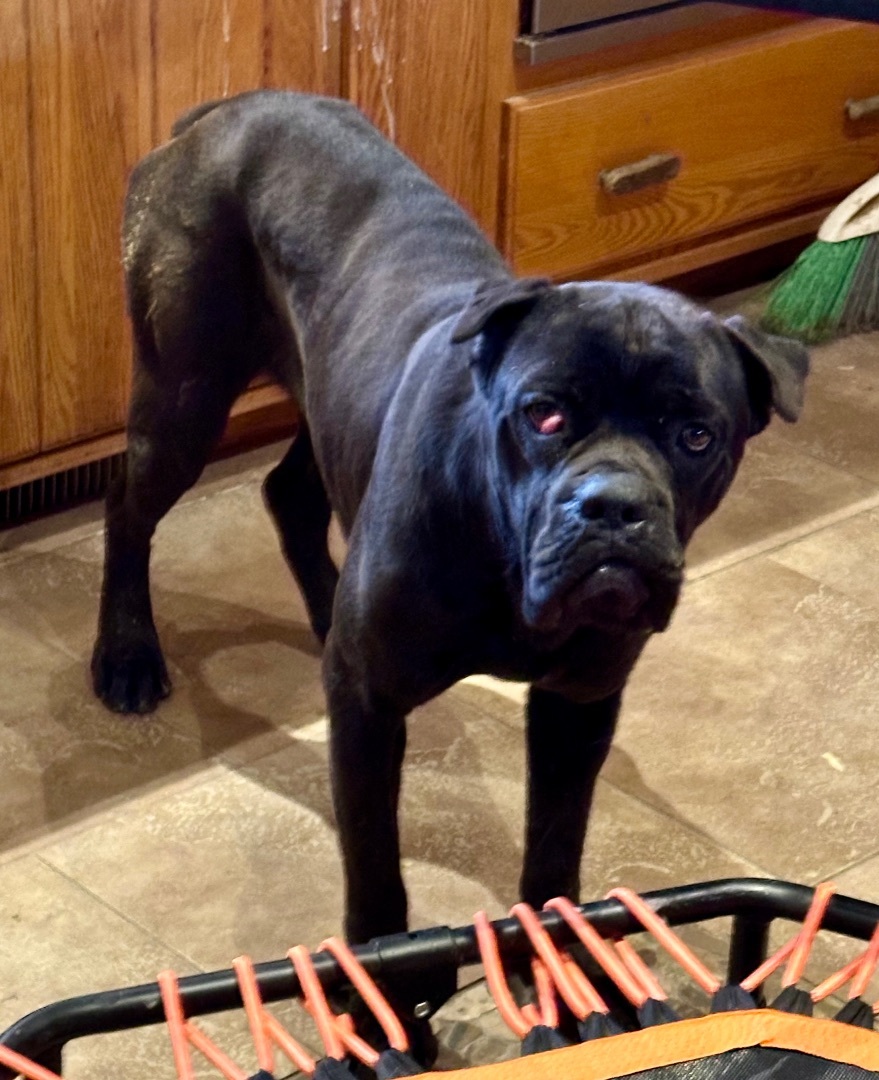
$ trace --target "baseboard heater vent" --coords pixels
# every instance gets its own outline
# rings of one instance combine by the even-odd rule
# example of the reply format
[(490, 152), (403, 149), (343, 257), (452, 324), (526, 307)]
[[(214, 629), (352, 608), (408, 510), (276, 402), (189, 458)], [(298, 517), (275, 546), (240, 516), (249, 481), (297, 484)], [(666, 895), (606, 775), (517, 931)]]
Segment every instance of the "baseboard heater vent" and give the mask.
[(85, 502), (103, 497), (114, 479), (121, 472), (125, 456), (124, 452), (62, 471), (46, 477), (38, 478), (0, 492), (0, 529), (8, 528), (49, 513), (66, 509)]

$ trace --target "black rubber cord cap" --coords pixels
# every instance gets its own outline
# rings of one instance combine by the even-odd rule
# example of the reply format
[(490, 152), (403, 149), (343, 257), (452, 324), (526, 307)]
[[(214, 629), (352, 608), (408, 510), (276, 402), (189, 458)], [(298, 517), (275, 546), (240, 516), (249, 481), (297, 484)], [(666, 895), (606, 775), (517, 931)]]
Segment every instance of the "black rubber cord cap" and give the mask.
[(874, 1014), (872, 1008), (865, 1002), (858, 997), (847, 1002), (834, 1017), (835, 1020), (855, 1026), (872, 1030), (874, 1026)]
[(587, 1016), (585, 1020), (578, 1021), (577, 1028), (581, 1041), (585, 1042), (595, 1039), (624, 1033), (624, 1029), (610, 1015), (594, 1012)]
[(644, 1028), (677, 1021), (680, 1016), (664, 1001), (650, 997), (639, 1009), (637, 1013), (640, 1024)]
[(523, 1056), (569, 1046), (570, 1044), (556, 1029), (543, 1025), (537, 1025), (523, 1038), (521, 1046), (521, 1055)]
[(742, 1010), (751, 1010), (757, 1008), (757, 1004), (752, 995), (736, 984), (729, 984), (720, 988), (713, 996), (710, 1009), (711, 1013)]
[(808, 992), (792, 986), (784, 989), (772, 1003), (770, 1008), (803, 1016), (812, 1016), (814, 1007), (812, 999)]
[(397, 1078), (407, 1077), (423, 1073), (425, 1071), (413, 1057), (406, 1053), (394, 1048), (386, 1048), (380, 1055), (375, 1070), (378, 1080), (397, 1080)]

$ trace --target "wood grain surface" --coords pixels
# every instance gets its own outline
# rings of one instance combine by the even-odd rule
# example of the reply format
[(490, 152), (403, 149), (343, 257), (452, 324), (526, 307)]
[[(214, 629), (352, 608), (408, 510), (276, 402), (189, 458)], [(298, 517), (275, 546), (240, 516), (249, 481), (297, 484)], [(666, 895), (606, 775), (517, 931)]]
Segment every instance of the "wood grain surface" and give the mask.
[(493, 233), (497, 203), (497, 178), (501, 128), (501, 102), (509, 92), (513, 39), (517, 30), (517, 4), (495, 0), (350, 0), (350, 40), (347, 71), (349, 95), (382, 130)]
[(4, 0), (0, 5), (0, 200), (0, 459), (12, 460), (36, 451), (40, 443), (38, 370), (36, 352), (36, 264), (31, 207), (32, 183), (30, 152), (28, 43), (24, 0)]
[(199, 103), (261, 86), (263, 82), (265, 38), (265, 13), (261, 0), (153, 0), (155, 7), (153, 31), (156, 77), (156, 134), (159, 142), (167, 138), (173, 123), (184, 111)]
[[(879, 27), (816, 24), (781, 30), (763, 40), (607, 78), (597, 78), (559, 90), (519, 96), (508, 101), (509, 140), (504, 248), (519, 272), (562, 276), (661, 252), (666, 245), (696, 240), (845, 192), (875, 172), (879, 158), (879, 123), (850, 123), (845, 117), (845, 101), (879, 93)], [(631, 194), (613, 195), (601, 190), (600, 173), (657, 154), (676, 154), (683, 160), (678, 177)]]
[(687, 31), (632, 46), (617, 47), (572, 60), (530, 67), (515, 64), (512, 45), (518, 32), (518, 4), (513, 0), (346, 0), (345, 15), (347, 47), (343, 90), (405, 152), (478, 219), (486, 233), (496, 239), (502, 210), (503, 101), (519, 92), (549, 86), (674, 55), (684, 55), (713, 42), (745, 39), (797, 21), (792, 16), (758, 11), (697, 31)]
[[(86, 458), (126, 421), (131, 345), (125, 316), (119, 245), (120, 216), (128, 174), (137, 160), (169, 134), (171, 124), (182, 111), (201, 101), (267, 85), (331, 93), (341, 86), (341, 0), (6, 0), (0, 4), (0, 144), (4, 161), (0, 174), (0, 462), (22, 461), (30, 475), (41, 452), (49, 470), (56, 449), (82, 443)], [(267, 408), (267, 403), (259, 395), (244, 397), (239, 413)]]
[(266, 36), (265, 69), (265, 86), (335, 95), (340, 95), (342, 79), (341, 54), (344, 4), (342, 0), (264, 0)]
[(119, 427), (125, 415), (129, 367), (129, 351), (119, 254), (119, 221), (124, 189), (130, 167), (150, 146), (151, 79), (149, 45), (149, 12), (146, 0), (29, 0), (33, 99), (32, 111), (35, 188), (35, 231), (39, 277), (36, 309), (40, 328), (37, 358), (41, 388), (43, 448), (47, 449)]

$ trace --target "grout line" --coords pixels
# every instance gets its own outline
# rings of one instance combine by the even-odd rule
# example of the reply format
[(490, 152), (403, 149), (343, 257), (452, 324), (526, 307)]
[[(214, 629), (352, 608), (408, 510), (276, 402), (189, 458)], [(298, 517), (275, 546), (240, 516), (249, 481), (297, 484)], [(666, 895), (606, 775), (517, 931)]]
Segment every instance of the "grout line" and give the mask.
[[(6, 848), (0, 847), (0, 869), (22, 858), (32, 856), (40, 857), (46, 850), (100, 827), (97, 815), (110, 814), (122, 815), (137, 812), (136, 808), (143, 800), (153, 800), (161, 794), (165, 797), (188, 791), (210, 781), (212, 771), (230, 772), (228, 764), (211, 756), (194, 759), (178, 768), (171, 774), (159, 774), (123, 791), (105, 796), (97, 802), (80, 809), (67, 818), (46, 823), (44, 832), (33, 832)], [(199, 745), (195, 739), (187, 739), (183, 732), (169, 724), (169, 734), (193, 745)]]
[[(699, 837), (716, 850), (730, 858), (745, 864), (758, 876), (777, 878), (776, 874), (752, 859), (737, 852), (721, 843), (712, 835), (694, 823), (677, 815), (669, 810), (654, 804), (642, 796), (626, 790), (608, 778), (600, 775), (602, 782), (623, 797), (634, 801), (644, 808), (663, 817)], [(517, 705), (521, 708), (524, 702), (524, 692), (525, 684), (512, 683), (489, 676), (477, 675), (461, 680), (466, 684), (473, 685), (492, 693), (513, 705)], [(588, 852), (586, 858), (588, 863)]]
[[(625, 798), (633, 800), (643, 807), (683, 828), (712, 846), (715, 850), (739, 862), (743, 863), (754, 872), (754, 876), (762, 876), (776, 880), (778, 875), (750, 858), (728, 847), (701, 827), (663, 807), (654, 804), (639, 794), (628, 791), (609, 779), (599, 776), (602, 782)], [(586, 861), (588, 861), (588, 845), (587, 847)]]
[[(744, 863), (754, 871), (756, 875), (778, 880), (778, 873), (722, 843), (713, 835), (690, 820), (681, 817), (670, 810), (655, 804), (643, 796), (627, 790), (607, 777), (601, 775), (600, 780), (623, 797), (635, 801), (644, 808), (657, 814), (698, 836), (715, 849), (728, 857)], [(523, 706), (525, 684), (508, 682), (489, 676), (477, 675), (461, 680), (465, 684), (473, 685), (492, 693), (513, 705)], [(879, 849), (828, 875), (822, 875), (811, 884), (830, 879), (857, 867), (879, 855)], [(879, 504), (879, 494), (875, 498)]]
[[(856, 859), (849, 863), (844, 865), (839, 869), (830, 872), (817, 880), (816, 884), (821, 881), (834, 880), (838, 877), (846, 873), (853, 871), (879, 857), (879, 850), (871, 852), (864, 856)], [(874, 899), (872, 902), (877, 903)], [(846, 895), (843, 891), (843, 895)]]
[(204, 973), (205, 969), (202, 965), (173, 946), (123, 911), (93, 891), (80, 881), (48, 860), (44, 855), (38, 853), (34, 856), (46, 869), (62, 878), (80, 892), (105, 909), (111, 911), (127, 924), (145, 936), (154, 944), (170, 952), (181, 961), (193, 967), (196, 973)]
[(879, 491), (843, 508), (833, 511), (814, 519), (709, 560), (695, 568), (687, 577), (688, 582), (698, 581), (760, 556), (775, 553), (801, 540), (875, 509), (879, 508)]
[(875, 487), (877, 483), (876, 476), (868, 476), (826, 456), (819, 451), (805, 445), (800, 444), (797, 440), (797, 432), (795, 431), (789, 435), (785, 431), (783, 426), (780, 430), (776, 425), (775, 433), (786, 447), (813, 460), (818, 463)]

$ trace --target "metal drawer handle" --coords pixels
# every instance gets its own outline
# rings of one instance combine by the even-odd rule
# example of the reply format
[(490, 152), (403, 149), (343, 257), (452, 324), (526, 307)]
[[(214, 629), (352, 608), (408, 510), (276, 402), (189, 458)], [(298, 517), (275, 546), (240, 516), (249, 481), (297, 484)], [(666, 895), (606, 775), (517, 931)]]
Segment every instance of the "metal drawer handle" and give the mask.
[(679, 174), (682, 163), (681, 156), (674, 154), (664, 153), (650, 155), (641, 160), (623, 165), (612, 169), (602, 170), (599, 174), (599, 181), (602, 188), (607, 194), (622, 195), (638, 191), (650, 186), (674, 179)]
[(847, 100), (845, 104), (845, 112), (849, 121), (857, 121), (869, 118), (879, 118), (879, 95), (857, 100), (851, 99)]

